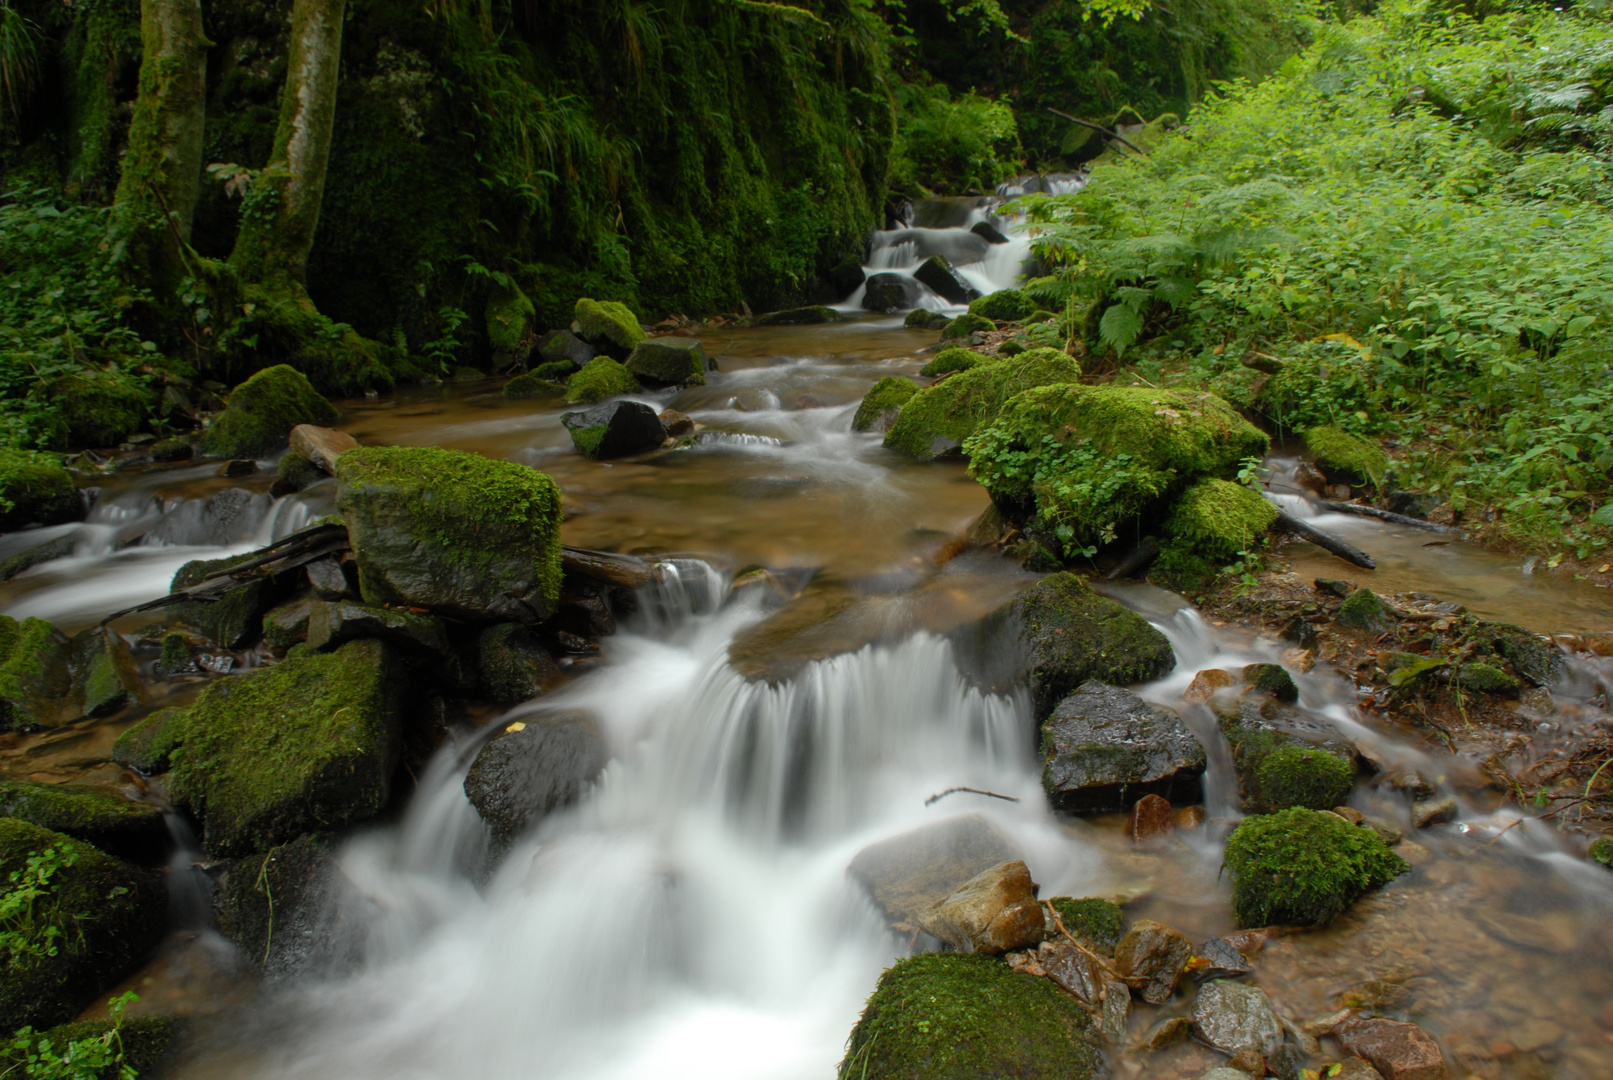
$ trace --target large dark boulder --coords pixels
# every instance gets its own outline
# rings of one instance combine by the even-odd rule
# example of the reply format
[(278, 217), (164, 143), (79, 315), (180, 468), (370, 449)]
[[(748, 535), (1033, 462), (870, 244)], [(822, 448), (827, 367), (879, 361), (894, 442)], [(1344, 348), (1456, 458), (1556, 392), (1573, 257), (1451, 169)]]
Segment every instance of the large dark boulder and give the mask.
[(970, 232), (984, 239), (988, 244), (997, 245), (1007, 243), (1009, 239), (989, 221), (981, 221), (970, 227)]
[(1058, 703), (1043, 728), (1044, 771), (1043, 783), (1052, 804), (1061, 811), (1087, 813), (1123, 812), (1146, 795), (1157, 794), (1175, 803), (1198, 802), (1202, 797), (1201, 779), (1207, 765), (1206, 750), (1176, 714), (1150, 705), (1128, 690), (1090, 681)]
[(709, 364), (705, 349), (699, 340), (691, 337), (664, 336), (645, 339), (636, 345), (624, 365), (631, 374), (642, 382), (654, 386), (677, 386), (704, 385)]
[(66, 707), (72, 688), (69, 641), (48, 622), (35, 617), (19, 621), (0, 614), (0, 730), (27, 730), (53, 726), (75, 718)]
[(339, 509), (347, 522), (365, 603), (424, 608), (435, 614), (474, 621), (540, 622), (554, 612), (560, 591), (560, 490), (547, 475), (529, 467), (460, 451), (420, 447), (363, 447), (343, 454), (337, 465)]
[(258, 372), (231, 392), (227, 409), (215, 419), (204, 434), (200, 446), (203, 456), (224, 459), (258, 458), (286, 446), (292, 429), (300, 424), (322, 425), (338, 418), (340, 414), (311, 384), (302, 373), (287, 365), (278, 365)]
[(565, 328), (552, 332), (541, 339), (537, 346), (536, 351), (543, 362), (548, 364), (567, 363), (574, 369), (579, 369), (593, 359), (596, 354), (595, 347)]
[(758, 317), (752, 323), (757, 326), (797, 326), (833, 323), (842, 321), (842, 316), (834, 308), (823, 305), (808, 306), (771, 312)]
[(597, 301), (590, 298), (582, 298), (577, 301), (574, 310), (575, 328), (579, 336), (600, 351), (618, 359), (625, 359), (646, 335), (636, 315), (623, 303), (611, 301)]
[(1049, 575), (983, 619), (953, 631), (952, 640), (960, 668), (977, 686), (1002, 693), (1028, 681), (1036, 720), (1040, 725), (1062, 699), (1090, 680), (1119, 686), (1158, 678), (1174, 668), (1175, 657), (1165, 636), (1141, 617), (1094, 591), (1079, 576), (1068, 572)]
[(601, 772), (608, 760), (607, 748), (594, 723), (584, 714), (568, 713), (553, 715), (535, 715), (507, 725), (505, 731), (482, 749), (466, 776), (464, 787), (467, 797), (491, 830), (495, 844), (506, 846), (550, 812), (576, 801)]
[(578, 450), (590, 459), (603, 460), (647, 452), (660, 446), (667, 437), (665, 428), (655, 408), (640, 402), (622, 400), (607, 402), (587, 410), (563, 413), (561, 419)]
[[(252, 643), (262, 631), (262, 618), (276, 600), (272, 579), (260, 577), (232, 590), (215, 602), (185, 601), (170, 606), (167, 611), (174, 620), (196, 631), (223, 649), (241, 648)], [(172, 579), (169, 593), (176, 593), (196, 585), (210, 577), (252, 557), (251, 552), (212, 560), (196, 560), (183, 564)]]
[(79, 520), (85, 516), (85, 505), (71, 476), (55, 456), (41, 452), (15, 449), (0, 449), (0, 531), (10, 532), (31, 524), (50, 525)]
[(956, 270), (944, 256), (935, 255), (924, 261), (914, 273), (913, 277), (952, 304), (965, 304), (981, 295)]
[(171, 846), (163, 812), (153, 803), (137, 802), (106, 790), (74, 785), (51, 785), (20, 781), (0, 782), (0, 816), (26, 821), (34, 825), (83, 840), (116, 857), (146, 863), (159, 861)]
[(514, 705), (534, 698), (564, 682), (564, 675), (548, 651), (540, 644), (530, 628), (514, 623), (502, 623), (483, 630), (476, 641), (477, 670), (485, 695), (499, 704)]
[(914, 307), (920, 292), (913, 280), (897, 273), (883, 272), (868, 277), (861, 305), (865, 310), (883, 313)]
[(1023, 858), (1018, 848), (981, 815), (969, 814), (930, 824), (869, 845), (857, 854), (848, 868), (848, 875), (861, 884), (890, 921), (917, 925), (925, 913), (980, 874), (1003, 863)]
[(435, 617), (395, 608), (384, 608), (348, 600), (333, 601), (315, 601), (310, 604), (306, 635), (308, 646), (317, 651), (330, 651), (349, 641), (370, 638), (385, 640), (403, 651), (451, 662), (456, 656), (441, 621)]
[(265, 851), (255, 852), (228, 863), (217, 877), (213, 911), (219, 931), (234, 943), (248, 962), (274, 979), (295, 975), (336, 975), (351, 969), (361, 957), (364, 917), (374, 905), (340, 870), (330, 837), (318, 834), (301, 836)]
[[(166, 930), (166, 896), (160, 874), (131, 866), (100, 851), (83, 841), (13, 818), (0, 818), (0, 882), (26, 873), (29, 856), (55, 852), (49, 861), (54, 867), (33, 907), (33, 916), (21, 930), (28, 944), (22, 949), (10, 949), (0, 976), (0, 1030), (11, 1032), (24, 1025), (46, 1027), (70, 1020), (102, 993), (133, 971), (160, 942)], [(64, 932), (52, 942), (36, 931), (46, 925), (56, 925)]]
[(240, 855), (282, 844), (306, 832), (339, 827), (374, 816), (386, 803), (402, 745), (403, 715), (410, 697), (407, 675), (395, 651), (379, 640), (351, 641), (333, 653), (292, 655), (281, 663), (215, 681), (204, 690), (177, 725), (169, 794), (203, 820), (203, 847), (213, 858)]

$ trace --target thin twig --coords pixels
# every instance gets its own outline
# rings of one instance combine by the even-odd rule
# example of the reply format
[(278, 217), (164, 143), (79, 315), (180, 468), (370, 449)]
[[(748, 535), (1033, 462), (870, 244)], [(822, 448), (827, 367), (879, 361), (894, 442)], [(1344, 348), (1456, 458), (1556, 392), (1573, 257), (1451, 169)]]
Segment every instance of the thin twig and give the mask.
[(928, 806), (949, 795), (962, 792), (976, 794), (1016, 803), (1021, 802), (1018, 797), (1009, 796), (985, 790), (962, 786), (948, 789), (932, 796), (925, 801), (925, 805)]

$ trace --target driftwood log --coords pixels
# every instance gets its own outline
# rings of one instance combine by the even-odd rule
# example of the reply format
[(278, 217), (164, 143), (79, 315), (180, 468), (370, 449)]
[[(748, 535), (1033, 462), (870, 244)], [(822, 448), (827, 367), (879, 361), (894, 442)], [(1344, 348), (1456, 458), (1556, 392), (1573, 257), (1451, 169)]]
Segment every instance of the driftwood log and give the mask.
[(1277, 526), (1357, 566), (1375, 570), (1375, 560), (1367, 553), (1343, 540), (1326, 533), (1284, 512), (1278, 511)]
[(1444, 533), (1455, 533), (1460, 531), (1444, 525), (1368, 506), (1352, 503), (1318, 500), (1317, 505), (1327, 511), (1372, 518), (1390, 523), (1428, 531)]

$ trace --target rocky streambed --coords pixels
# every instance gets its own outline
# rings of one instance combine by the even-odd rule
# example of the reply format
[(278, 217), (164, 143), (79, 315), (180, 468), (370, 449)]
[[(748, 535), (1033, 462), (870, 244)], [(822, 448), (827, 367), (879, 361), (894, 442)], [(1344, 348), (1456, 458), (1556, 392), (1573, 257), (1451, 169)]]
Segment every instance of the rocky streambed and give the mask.
[[(13, 957), (3, 995), (11, 1026), (100, 1021), (111, 995), (133, 988), (129, 1037), (142, 1071), (175, 1076), (824, 1076), (1199, 1076), (1600, 1077), (1613, 1042), (1606, 911), (1613, 875), (1587, 858), (1583, 800), (1606, 773), (1601, 595), (1546, 581), (1511, 603), (1518, 568), (1391, 524), (1326, 525), (1367, 547), (1406, 553), (1382, 579), (1290, 540), (1265, 570), (1180, 594), (1049, 567), (960, 464), (892, 453), (879, 430), (906, 410), (859, 408), (881, 380), (918, 378), (935, 336), (887, 316), (805, 326), (702, 328), (659, 352), (586, 331), (634, 382), (590, 403), (591, 390), (473, 379), (330, 407), (279, 372), (231, 403), (197, 449), (141, 445), (76, 465), (98, 493), (86, 519), (5, 535), (4, 858), (74, 845), (78, 860), (50, 874), (83, 935), (51, 956)], [(1409, 589), (1424, 558), (1433, 582), (1463, 579), (1479, 599)], [(611, 445), (653, 421), (658, 449)]]

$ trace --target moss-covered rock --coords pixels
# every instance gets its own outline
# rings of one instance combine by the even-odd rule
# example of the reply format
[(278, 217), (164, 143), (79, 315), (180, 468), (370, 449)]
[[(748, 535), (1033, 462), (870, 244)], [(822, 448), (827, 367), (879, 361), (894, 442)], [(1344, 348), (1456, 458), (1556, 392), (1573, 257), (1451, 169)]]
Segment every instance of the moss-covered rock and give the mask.
[(282, 489), (286, 492), (295, 492), (300, 491), (326, 478), (327, 474), (309, 458), (293, 452), (287, 452), (280, 459), (277, 465), (277, 490)]
[(1166, 521), (1166, 531), (1206, 558), (1221, 561), (1231, 560), (1241, 552), (1251, 551), (1278, 518), (1278, 510), (1272, 503), (1244, 485), (1212, 477), (1195, 482), (1177, 499)]
[(14, 818), (83, 840), (114, 856), (144, 862), (159, 860), (168, 847), (168, 834), (162, 811), (155, 803), (136, 802), (105, 790), (78, 786), (40, 784), (22, 781), (0, 781), (0, 816)]
[(996, 325), (989, 319), (969, 313), (965, 313), (950, 320), (942, 329), (942, 340), (966, 338), (977, 332), (989, 332), (996, 329)]
[(348, 524), (363, 596), (366, 603), (424, 607), (437, 614), (483, 621), (541, 622), (555, 611), (560, 589), (560, 491), (549, 476), (529, 467), (460, 451), (420, 447), (364, 447), (344, 453), (337, 463), (338, 505)]
[(567, 384), (565, 399), (570, 404), (593, 404), (614, 396), (639, 392), (642, 388), (630, 372), (621, 364), (607, 356), (599, 356), (592, 360), (580, 370), (571, 376)]
[(977, 367), (987, 363), (988, 359), (980, 354), (968, 349), (954, 347), (943, 350), (921, 368), (920, 373), (922, 377), (933, 378)]
[(262, 457), (286, 445), (292, 428), (300, 424), (325, 425), (341, 415), (310, 383), (302, 373), (287, 365), (278, 365), (258, 372), (231, 392), (227, 407), (206, 430), (200, 444), (201, 453), (207, 457), (229, 459)]
[(603, 460), (648, 452), (661, 446), (669, 434), (655, 409), (639, 401), (612, 401), (581, 411), (563, 413), (561, 419), (579, 452), (592, 460)]
[(71, 651), (68, 640), (48, 622), (37, 617), (19, 621), (0, 614), (0, 731), (49, 727), (77, 717), (66, 714), (74, 711), (67, 707), (72, 688)]
[(264, 639), (271, 645), (280, 649), (288, 649), (307, 638), (311, 616), (315, 601), (307, 599), (300, 599), (274, 607), (262, 617), (262, 631)]
[(164, 635), (161, 642), (159, 657), (155, 666), (159, 673), (170, 677), (182, 673), (191, 673), (196, 670), (189, 641), (183, 634), (172, 632)]
[(112, 757), (115, 762), (150, 776), (165, 772), (170, 768), (172, 755), (182, 737), (189, 710), (170, 707), (148, 715), (120, 735), (113, 746)]
[(58, 380), (51, 385), (48, 392), (51, 399), (59, 408), (66, 426), (66, 440), (72, 447), (114, 447), (144, 426), (157, 403), (157, 394), (143, 383), (128, 376), (111, 377), (99, 372), (86, 372)]
[[(161, 1066), (180, 1029), (180, 1021), (172, 1017), (151, 1015), (123, 1019), (117, 1029), (116, 1046), (121, 1047), (124, 1063), (138, 1075), (146, 1075), (155, 1071)], [(111, 1019), (98, 1019), (61, 1024), (35, 1035), (34, 1046), (47, 1039), (56, 1054), (64, 1056), (69, 1044), (91, 1040), (105, 1040), (115, 1025)], [(33, 1073), (6, 1074), (4, 1066), (14, 1065), (21, 1067), (22, 1060), (13, 1047), (0, 1051), (0, 1075), (38, 1075)], [(109, 1068), (96, 1075), (102, 1080), (116, 1080), (114, 1072)], [(75, 1078), (88, 1074), (74, 1073)]]
[(842, 321), (842, 316), (836, 309), (822, 304), (776, 311), (757, 317), (752, 325), (761, 326), (794, 326), (827, 324)]
[(1249, 690), (1270, 695), (1280, 701), (1292, 703), (1298, 700), (1298, 688), (1291, 675), (1282, 665), (1270, 663), (1258, 663), (1243, 666), (1240, 682)]
[(150, 454), (154, 462), (167, 463), (190, 460), (195, 454), (194, 440), (187, 436), (176, 436), (159, 440), (151, 445)]
[(1386, 883), (1410, 869), (1404, 860), (1389, 850), (1373, 829), (1355, 825), (1329, 813), (1297, 807), (1269, 815), (1246, 818), (1229, 837), (1224, 862), (1232, 877), (1234, 913), (1239, 926), (1249, 928), (1271, 925), (1318, 925), (1330, 922), (1367, 890)]
[[(235, 589), (215, 602), (183, 601), (172, 605), (168, 610), (173, 618), (204, 636), (220, 647), (228, 649), (242, 648), (256, 640), (261, 630), (261, 618), (273, 601), (273, 582), (268, 578), (262, 578)], [(172, 579), (170, 593), (176, 593), (201, 583), (205, 579), (251, 558), (251, 552), (210, 560), (196, 560), (183, 564)]]
[(1521, 682), (1493, 664), (1481, 662), (1472, 662), (1460, 666), (1455, 675), (1454, 685), (1464, 690), (1506, 697), (1518, 697), (1521, 691)]
[(871, 388), (861, 403), (853, 418), (853, 430), (866, 431), (889, 426), (909, 399), (919, 392), (919, 385), (908, 378), (892, 376), (882, 379)]
[(910, 329), (935, 330), (944, 329), (951, 321), (951, 317), (939, 312), (933, 311), (923, 308), (915, 308), (904, 318), (903, 327)]
[(1358, 486), (1378, 486), (1382, 484), (1388, 465), (1388, 458), (1377, 445), (1361, 437), (1329, 425), (1310, 427), (1305, 433), (1305, 442), (1316, 462), (1329, 479)]
[(645, 339), (636, 345), (624, 365), (631, 375), (647, 384), (662, 386), (704, 385), (709, 364), (705, 349), (699, 340), (692, 338), (667, 336)]
[(1203, 592), (1213, 583), (1219, 572), (1217, 566), (1199, 555), (1189, 543), (1173, 541), (1162, 546), (1160, 554), (1148, 568), (1147, 579), (1154, 584), (1190, 597)]
[(1018, 1080), (1088, 1080), (1103, 1074), (1101, 1056), (1090, 1035), (1091, 1013), (1070, 996), (1061, 992), (1052, 980), (1013, 971), (1001, 960), (981, 955), (927, 954), (900, 959), (883, 973), (849, 1039), (838, 1073), (842, 1080), (957, 1080), (961, 1078), (1014, 1078)]
[[(1313, 774), (1318, 785), (1340, 783), (1334, 778), (1348, 776), (1351, 781), (1341, 784), (1345, 793), (1353, 782), (1356, 754), (1355, 746), (1325, 721), (1269, 698), (1244, 696), (1238, 700), (1216, 703), (1221, 733), (1226, 742), (1238, 782), (1240, 802), (1245, 810), (1279, 809), (1292, 792), (1302, 791)], [(1269, 757), (1288, 749), (1328, 754), (1337, 759), (1338, 766), (1294, 755), (1285, 755), (1285, 764), (1268, 771), (1265, 767)], [(1263, 785), (1268, 779), (1276, 785), (1268, 796)], [(1342, 803), (1342, 797), (1326, 804), (1328, 808)]]
[(1264, 757), (1256, 773), (1256, 785), (1262, 807), (1269, 813), (1296, 807), (1323, 810), (1342, 805), (1348, 798), (1355, 780), (1353, 767), (1336, 754), (1321, 748), (1289, 745), (1279, 748)]
[[(521, 400), (533, 398), (562, 396), (564, 392), (561, 386), (553, 380), (553, 373), (545, 374), (534, 372), (517, 376), (506, 383), (501, 392), (501, 397), (507, 400)], [(562, 362), (554, 365), (542, 365), (543, 368), (557, 368), (564, 369), (562, 374), (569, 374), (572, 369), (569, 364)]]
[(1613, 837), (1605, 835), (1594, 840), (1588, 849), (1588, 857), (1593, 861), (1605, 867), (1613, 868)]
[(1393, 618), (1381, 599), (1368, 588), (1361, 587), (1348, 595), (1336, 614), (1335, 621), (1340, 625), (1361, 630), (1380, 633), (1393, 627)]
[(11, 531), (33, 524), (50, 525), (82, 519), (85, 512), (84, 504), (72, 477), (56, 457), (42, 452), (0, 448), (0, 531)]
[[(1155, 517), (1174, 495), (1200, 479), (1231, 477), (1245, 457), (1264, 455), (1270, 440), (1214, 394), (1112, 385), (1084, 386), (1065, 379), (1062, 385), (1043, 385), (1015, 396), (965, 444), (973, 473), (1012, 516), (1035, 517), (1071, 550), (1112, 540), (1122, 526), (1140, 517)], [(1242, 496), (1211, 487), (1190, 505), (1177, 527), (1201, 530), (1225, 544), (1264, 513)], [(1018, 359), (982, 370), (993, 373), (1048, 350), (1035, 350)], [(1238, 516), (1235, 524), (1222, 521), (1216, 512), (1225, 503)], [(979, 375), (974, 371), (940, 384)]]
[(885, 437), (885, 446), (917, 458), (932, 459), (957, 452), (980, 425), (990, 423), (1009, 400), (1031, 388), (1077, 381), (1081, 375), (1078, 363), (1066, 354), (1052, 349), (1034, 349), (1016, 358), (963, 371), (920, 391), (906, 404)]
[(611, 301), (598, 301), (588, 298), (577, 300), (574, 315), (579, 335), (597, 348), (619, 359), (625, 359), (637, 344), (646, 337), (637, 317), (625, 304)]
[[(9, 955), (0, 975), (0, 1030), (10, 1032), (24, 1025), (43, 1027), (68, 1021), (96, 997), (136, 968), (160, 941), (166, 929), (164, 888), (159, 874), (130, 866), (85, 842), (14, 818), (0, 818), (0, 882), (25, 869), (29, 855), (55, 850), (61, 863), (49, 877), (48, 894), (34, 902), (29, 920), (33, 927), (56, 926), (64, 932), (55, 941), (56, 955)], [(62, 854), (70, 847), (73, 853), (71, 866)]]
[(1023, 291), (1016, 289), (1004, 289), (976, 299), (969, 304), (968, 314), (999, 322), (1014, 322), (1023, 320), (1037, 311), (1037, 304)]
[(1083, 898), (1057, 897), (1049, 901), (1057, 913), (1065, 929), (1090, 947), (1106, 955), (1112, 955), (1123, 934), (1123, 914), (1119, 905), (1113, 901), (1099, 898)]
[(1564, 677), (1567, 667), (1562, 650), (1553, 642), (1517, 626), (1509, 624), (1492, 624), (1485, 627), (1497, 652), (1503, 657), (1526, 679), (1537, 686), (1551, 687)]
[(89, 717), (105, 716), (143, 700), (144, 688), (137, 665), (126, 642), (108, 627), (93, 627), (78, 634), (71, 641), (71, 664), (74, 676), (74, 706), (79, 715)]
[(353, 641), (333, 653), (293, 655), (281, 663), (210, 683), (181, 721), (178, 748), (172, 752), (171, 795), (204, 821), (203, 847), (213, 856), (239, 855), (281, 844), (305, 832), (336, 828), (373, 816), (386, 804), (402, 741), (402, 714), (409, 695), (406, 673), (393, 650), (379, 640)]
[(514, 355), (529, 351), (536, 313), (533, 303), (518, 286), (512, 282), (508, 287), (499, 286), (489, 298), (484, 309), (484, 321), (489, 345), (497, 354)]

